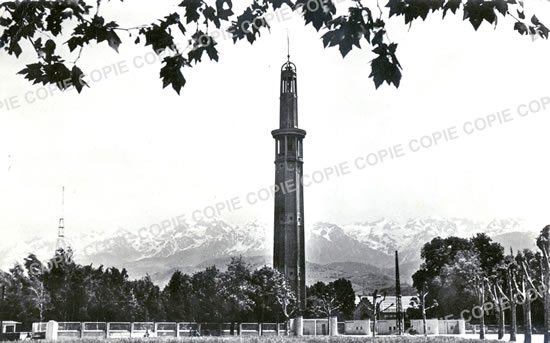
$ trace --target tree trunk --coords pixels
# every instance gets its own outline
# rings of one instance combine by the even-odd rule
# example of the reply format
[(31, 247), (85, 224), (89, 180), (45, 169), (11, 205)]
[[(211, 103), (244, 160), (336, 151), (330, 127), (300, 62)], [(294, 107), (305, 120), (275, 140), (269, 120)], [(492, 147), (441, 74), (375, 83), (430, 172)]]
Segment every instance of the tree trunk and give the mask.
[(511, 305), (511, 317), (510, 338), (510, 342), (516, 342), (517, 322), (516, 313), (517, 305), (512, 286), (512, 278), (511, 273), (509, 270), (507, 275), (508, 279), (509, 297), (509, 298)]
[(484, 287), (482, 286), (480, 291), (481, 295), (481, 305), (480, 303), (481, 309), (480, 328), (479, 338), (481, 339), (485, 339), (485, 307), (484, 309), (485, 300)]
[(377, 326), (376, 311), (375, 312), (373, 318), (373, 328), (372, 333), (373, 337), (376, 337)]
[(424, 336), (427, 337), (427, 331), (426, 314), (424, 310), (422, 311), (423, 321), (423, 328)]
[(285, 321), (285, 335), (288, 337), (290, 334), (289, 328), (290, 324), (290, 319), (288, 316)]
[[(532, 334), (531, 313), (531, 307), (530, 300), (527, 293), (525, 293), (525, 298), (523, 306), (524, 318), (524, 324), (525, 328), (524, 335), (524, 343), (531, 343)], [(523, 289), (525, 289), (525, 282), (523, 282)]]
[(498, 338), (499, 340), (503, 338), (505, 333), (505, 312), (502, 306), (500, 305), (499, 304), (498, 315), (498, 322), (499, 326), (498, 331)]
[(517, 323), (516, 312), (517, 305), (515, 301), (512, 297), (512, 292), (510, 292), (512, 301), (511, 302), (511, 322), (510, 335), (510, 339), (511, 343), (516, 341)]
[(550, 275), (548, 263), (546, 263), (544, 271), (544, 282), (545, 288), (543, 297), (544, 301), (544, 326), (545, 330), (544, 335), (544, 343), (549, 343), (550, 337), (550, 297), (548, 291), (550, 283)]
[(550, 249), (550, 239), (549, 235), (550, 225), (543, 228), (543, 229), (539, 238), (542, 241), (536, 243), (541, 243), (538, 248), (541, 250), (544, 257), (544, 269), (543, 284), (544, 288), (543, 292), (544, 310), (544, 343), (548, 343), (550, 339), (550, 297), (549, 293), (550, 279), (550, 263), (549, 259)]
[[(265, 306), (262, 306), (261, 318), (259, 328), (259, 334), (261, 337), (263, 333), (262, 330), (263, 332), (264, 315)], [(260, 329), (261, 327), (261, 331)]]
[(425, 296), (422, 296), (421, 294), (421, 307), (423, 323), (423, 328), (424, 336), (427, 337), (427, 329), (425, 305)]

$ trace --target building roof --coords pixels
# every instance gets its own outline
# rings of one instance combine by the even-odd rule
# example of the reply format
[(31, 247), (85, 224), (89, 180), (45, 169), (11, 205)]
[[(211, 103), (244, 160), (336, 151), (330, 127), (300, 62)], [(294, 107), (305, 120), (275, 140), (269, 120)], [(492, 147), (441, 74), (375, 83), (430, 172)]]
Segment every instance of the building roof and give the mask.
[[(386, 313), (396, 313), (396, 296), (386, 296), (385, 300), (384, 300), (380, 306), (380, 311)], [(404, 312), (408, 309), (412, 307), (410, 304), (411, 300), (415, 296), (402, 296), (402, 312)], [(361, 295), (361, 301), (368, 301), (370, 304), (372, 301), (372, 296)], [(380, 298), (380, 300), (384, 297)]]
[(9, 325), (18, 324), (22, 324), (21, 322), (11, 321), (1, 320), (0, 323), (1, 321), (2, 325)]

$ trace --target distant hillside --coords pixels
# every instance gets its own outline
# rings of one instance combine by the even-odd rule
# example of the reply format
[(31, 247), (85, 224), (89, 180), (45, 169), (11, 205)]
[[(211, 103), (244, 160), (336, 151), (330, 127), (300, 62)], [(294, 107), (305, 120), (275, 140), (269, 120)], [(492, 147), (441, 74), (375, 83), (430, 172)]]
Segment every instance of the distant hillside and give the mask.
[[(307, 284), (311, 285), (318, 281), (329, 282), (339, 278), (345, 278), (351, 281), (354, 289), (357, 293), (361, 293), (365, 292), (370, 293), (376, 289), (387, 289), (395, 287), (394, 274), (393, 269), (383, 269), (369, 265), (356, 262), (340, 262), (323, 265), (314, 263), (306, 263)], [(206, 261), (196, 266), (181, 268), (182, 272), (191, 274), (211, 266), (215, 266), (222, 271), (225, 270), (231, 258), (220, 258)], [(266, 258), (262, 256), (255, 256), (253, 257), (244, 257), (245, 261), (250, 264), (253, 269), (260, 268), (265, 265), (271, 265), (271, 257)], [(153, 280), (161, 285), (165, 285), (176, 268), (165, 271), (149, 274)], [(404, 289), (410, 288), (410, 286), (404, 285)]]
[(492, 237), (494, 241), (500, 243), (505, 249), (508, 254), (510, 247), (515, 251), (526, 249), (536, 250), (536, 240), (539, 233), (533, 232), (509, 232)]
[[(534, 241), (537, 233), (528, 231), (520, 220), (508, 218), (485, 223), (462, 218), (441, 218), (429, 217), (412, 219), (403, 224), (387, 219), (341, 225), (330, 223), (316, 223), (306, 228), (307, 283), (311, 284), (318, 280), (329, 281), (342, 277), (350, 279), (356, 291), (393, 287), (394, 251), (399, 250), (401, 278), (403, 283), (410, 284), (412, 275), (421, 263), (420, 252), (423, 245), (435, 237), (470, 237), (479, 232), (484, 232), (507, 248), (511, 245), (514, 250), (522, 248), (535, 248)], [(75, 252), (75, 259), (78, 263), (123, 267), (135, 278), (149, 274), (158, 282), (165, 283), (176, 268), (189, 274), (213, 264), (221, 268), (225, 266), (231, 256), (244, 256), (255, 266), (270, 264), (273, 241), (272, 226), (255, 221), (242, 225), (233, 225), (222, 220), (213, 220), (187, 223), (158, 232), (132, 232), (122, 229), (112, 233), (98, 231), (88, 232), (78, 235), (71, 235), (71, 229), (66, 232), (68, 242)], [(31, 251), (44, 260), (52, 257), (56, 241), (42, 237), (32, 237), (26, 241), (0, 242), (0, 268), (7, 270), (16, 262), (21, 262)]]

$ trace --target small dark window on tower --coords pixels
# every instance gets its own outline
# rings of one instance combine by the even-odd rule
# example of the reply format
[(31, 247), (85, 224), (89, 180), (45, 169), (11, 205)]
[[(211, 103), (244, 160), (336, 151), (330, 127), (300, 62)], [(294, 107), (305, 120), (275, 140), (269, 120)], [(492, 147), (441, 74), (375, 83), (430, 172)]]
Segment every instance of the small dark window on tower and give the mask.
[(293, 93), (294, 91), (294, 85), (293, 87), (294, 82), (293, 82), (292, 78), (288, 78), (284, 80), (283, 93)]
[(289, 154), (293, 154), (295, 151), (295, 138), (291, 137), (292, 138), (289, 138), (287, 143), (288, 145), (288, 150), (287, 150)]

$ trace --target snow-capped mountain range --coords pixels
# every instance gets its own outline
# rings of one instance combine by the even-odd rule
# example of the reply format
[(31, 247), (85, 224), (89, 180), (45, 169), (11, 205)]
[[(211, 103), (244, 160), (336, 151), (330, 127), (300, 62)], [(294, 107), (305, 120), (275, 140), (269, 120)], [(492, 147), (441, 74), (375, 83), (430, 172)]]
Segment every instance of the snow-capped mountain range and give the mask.
[[(133, 277), (140, 277), (148, 273), (159, 282), (165, 282), (168, 275), (177, 268), (190, 272), (210, 263), (219, 263), (232, 256), (242, 255), (248, 258), (255, 258), (258, 264), (270, 263), (272, 247), (272, 229), (270, 225), (253, 222), (243, 225), (232, 225), (221, 220), (212, 220), (184, 224), (162, 230), (157, 226), (136, 233), (121, 229), (113, 233), (94, 231), (71, 236), (71, 229), (67, 229), (67, 243), (75, 252), (75, 261), (86, 264), (125, 267)], [(423, 244), (438, 236), (445, 237), (450, 236), (469, 237), (482, 231), (506, 247), (511, 246), (515, 249), (528, 247), (533, 248), (537, 232), (526, 228), (520, 219), (498, 219), (488, 223), (459, 218), (425, 218), (410, 220), (403, 224), (387, 219), (342, 225), (320, 222), (306, 228), (306, 257), (310, 265), (328, 265), (340, 262), (351, 262), (374, 266), (380, 269), (393, 269), (394, 253), (397, 249), (400, 253), (401, 269), (405, 282), (420, 265), (420, 250)], [(17, 261), (21, 262), (31, 252), (44, 260), (52, 256), (56, 245), (55, 239), (33, 238), (0, 247), (0, 269), (7, 270)], [(335, 272), (329, 267), (327, 273)]]

